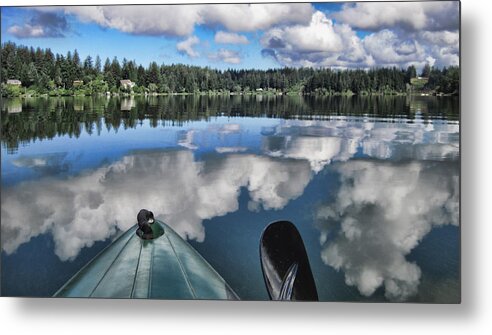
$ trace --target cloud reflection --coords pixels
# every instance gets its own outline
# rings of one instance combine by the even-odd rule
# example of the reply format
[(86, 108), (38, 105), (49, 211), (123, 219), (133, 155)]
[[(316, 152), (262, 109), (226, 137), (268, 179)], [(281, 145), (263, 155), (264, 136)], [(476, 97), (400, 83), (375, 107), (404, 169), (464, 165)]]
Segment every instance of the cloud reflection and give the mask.
[(444, 225), (459, 225), (459, 168), (456, 162), (424, 162), (396, 163), (376, 161), (351, 161), (337, 164), (334, 168), (340, 175), (341, 185), (334, 201), (319, 207), (316, 213), (317, 224), (321, 232), (322, 260), (326, 264), (344, 272), (346, 284), (357, 287), (361, 294), (371, 296), (379, 287), (384, 286), (385, 296), (391, 300), (402, 301), (416, 294), (420, 281), (421, 271), (417, 264), (410, 262), (405, 258), (420, 242), (425, 235), (434, 227)]
[(186, 150), (174, 151), (142, 152), (124, 157), (119, 161), (78, 176), (62, 179), (47, 178), (22, 183), (10, 188), (3, 189), (1, 210), (3, 250), (9, 254), (14, 252), (20, 245), (29, 241), (32, 237), (49, 232), (53, 235), (56, 255), (63, 260), (74, 259), (83, 247), (91, 247), (95, 241), (103, 240), (115, 233), (116, 229), (125, 230), (135, 223), (136, 214), (140, 208), (151, 208), (157, 216), (171, 225), (181, 236), (202, 241), (206, 238), (202, 221), (236, 211), (239, 205), (238, 198), (242, 187), (246, 188), (250, 197), (249, 208), (281, 209), (291, 200), (301, 195), (312, 176), (309, 162), (296, 160), (280, 160), (269, 157), (244, 154), (221, 155), (215, 159), (195, 162), (192, 151)]
[(66, 161), (67, 153), (52, 153), (52, 154), (28, 156), (21, 156), (11, 161), (15, 167), (22, 168), (27, 168), (32, 170), (44, 176), (59, 174), (66, 172), (70, 169), (70, 163)]
[(262, 147), (264, 153), (273, 157), (282, 157), (306, 160), (310, 162), (313, 171), (318, 172), (332, 162), (342, 162), (353, 158), (358, 152), (372, 158), (402, 160), (409, 159), (428, 160), (458, 159), (459, 155), (459, 124), (429, 123), (387, 123), (361, 119), (338, 117), (337, 119), (328, 121), (318, 121), (286, 120), (273, 129), (269, 129), (268, 136), (264, 136)]

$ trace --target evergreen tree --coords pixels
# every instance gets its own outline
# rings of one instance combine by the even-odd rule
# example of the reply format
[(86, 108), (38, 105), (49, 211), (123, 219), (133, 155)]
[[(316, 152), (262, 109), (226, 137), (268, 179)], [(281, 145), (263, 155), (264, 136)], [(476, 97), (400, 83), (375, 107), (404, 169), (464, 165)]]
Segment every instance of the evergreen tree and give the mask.
[(421, 77), (429, 77), (431, 70), (431, 68), (429, 64), (427, 62), (422, 70), (421, 75)]
[(101, 60), (98, 54), (96, 57), (94, 68), (96, 75), (100, 74), (101, 72)]
[(73, 55), (72, 61), (74, 66), (79, 67), (80, 67), (80, 59), (77, 49), (75, 49)]
[(114, 81), (114, 85), (119, 85), (119, 81), (122, 79), (121, 76), (121, 67), (116, 56), (115, 56), (112, 61), (111, 64), (111, 73)]
[(93, 67), (92, 58), (89, 54), (84, 61), (83, 67), (85, 72), (91, 74), (93, 70)]
[(160, 73), (159, 68), (156, 62), (151, 62), (148, 69), (147, 76), (147, 82), (149, 83), (153, 83), (157, 85), (160, 83)]
[(414, 65), (412, 65), (408, 67), (406, 73), (406, 80), (409, 84), (412, 78), (416, 78), (417, 76), (417, 74), (416, 69)]

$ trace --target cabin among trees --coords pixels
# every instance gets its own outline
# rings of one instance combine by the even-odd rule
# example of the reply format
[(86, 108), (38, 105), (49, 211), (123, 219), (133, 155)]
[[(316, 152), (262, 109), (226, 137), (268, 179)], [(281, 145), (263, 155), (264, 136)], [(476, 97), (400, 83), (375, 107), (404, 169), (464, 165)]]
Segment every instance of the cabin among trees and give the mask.
[(20, 80), (14, 79), (8, 79), (6, 83), (7, 85), (20, 86), (22, 85), (22, 82)]
[(120, 87), (125, 90), (129, 90), (133, 89), (133, 87), (137, 84), (127, 79), (123, 79), (125, 80), (120, 80)]

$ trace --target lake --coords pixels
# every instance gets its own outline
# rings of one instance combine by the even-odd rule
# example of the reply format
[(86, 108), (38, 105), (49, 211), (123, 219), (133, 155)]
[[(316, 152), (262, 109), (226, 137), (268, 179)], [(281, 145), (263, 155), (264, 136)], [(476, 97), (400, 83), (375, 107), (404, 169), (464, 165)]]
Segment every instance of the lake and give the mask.
[(259, 238), (267, 224), (276, 220), (289, 220), (297, 226), (305, 243), (320, 299), (326, 301), (399, 301), (455, 303), (460, 301), (460, 146), (459, 101), (454, 97), (382, 97), (155, 96), (149, 97), (88, 97), (3, 99), (1, 110), (1, 243), (1, 287), (3, 296), (50, 296), (86, 263), (120, 234), (134, 224), (139, 209), (147, 208), (190, 242), (244, 300), (268, 300), (259, 259)]

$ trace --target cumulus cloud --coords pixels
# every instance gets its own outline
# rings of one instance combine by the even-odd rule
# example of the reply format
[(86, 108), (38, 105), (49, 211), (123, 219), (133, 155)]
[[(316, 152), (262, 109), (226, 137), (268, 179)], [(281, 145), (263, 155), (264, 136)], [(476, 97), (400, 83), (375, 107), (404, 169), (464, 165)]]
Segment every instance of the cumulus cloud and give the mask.
[(391, 66), (406, 67), (410, 65), (416, 65), (419, 69), (427, 63), (441, 67), (459, 64), (459, 31), (423, 31), (416, 34), (401, 34), (392, 30), (384, 29), (378, 32), (370, 34), (363, 39), (363, 45), (366, 52), (374, 61), (379, 66)]
[(344, 4), (341, 11), (333, 14), (333, 17), (338, 21), (346, 23), (355, 28), (377, 31), (386, 28), (397, 28), (408, 31), (429, 30), (454, 30), (458, 29), (459, 23), (459, 3), (456, 1), (428, 1), (424, 2), (376, 2), (366, 3), (362, 2), (350, 4)]
[(209, 60), (223, 62), (231, 64), (239, 64), (241, 61), (241, 56), (239, 51), (224, 49), (219, 49), (217, 52), (211, 53), (208, 56)]
[(249, 42), (246, 36), (235, 33), (231, 33), (222, 31), (219, 31), (215, 34), (214, 39), (215, 43), (222, 44), (248, 44)]
[(459, 65), (459, 31), (449, 31), (426, 31), (420, 34), (419, 38), (425, 43), (427, 43), (430, 47), (432, 57), (435, 61), (437, 66), (447, 66), (452, 65), (456, 66)]
[(188, 56), (192, 58), (198, 57), (199, 53), (193, 48), (200, 43), (200, 41), (198, 37), (194, 36), (191, 36), (186, 39), (178, 43), (177, 42), (176, 48), (179, 52)]
[(187, 150), (142, 152), (127, 156), (119, 161), (87, 173), (66, 179), (45, 178), (2, 189), (1, 220), (2, 249), (9, 254), (13, 252), (23, 243), (40, 234), (52, 233), (55, 244), (55, 252), (61, 260), (74, 259), (83, 247), (90, 247), (93, 243), (110, 237), (117, 229), (126, 230), (135, 223), (136, 214), (140, 208), (148, 208), (172, 227), (183, 237), (203, 241), (205, 237), (202, 221), (236, 211), (241, 187), (248, 190), (251, 208), (281, 209), (291, 200), (301, 195), (312, 175), (309, 164), (304, 161), (281, 161), (274, 158), (245, 154), (224, 155), (212, 161), (195, 161), (192, 152)]
[(405, 258), (420, 242), (425, 235), (434, 227), (444, 225), (459, 225), (459, 168), (457, 162), (415, 162), (399, 164), (374, 161), (350, 161), (336, 165), (335, 169), (340, 176), (341, 185), (334, 202), (319, 207), (316, 214), (317, 223), (321, 233), (320, 240), (323, 246), (321, 257), (324, 263), (344, 272), (346, 285), (356, 286), (362, 295), (371, 296), (380, 286), (384, 287), (386, 297), (391, 300), (403, 301), (417, 293), (421, 272), (417, 264), (410, 262)]
[[(346, 68), (368, 68), (376, 66), (388, 66), (405, 67), (412, 65), (422, 68), (427, 62), (440, 66), (458, 65), (459, 50), (459, 12), (455, 2), (444, 2), (444, 16), (438, 3), (373, 3), (345, 5), (341, 11), (332, 15), (337, 19), (336, 23), (325, 14), (319, 11), (314, 13), (309, 24), (299, 24), (269, 29), (261, 38), (262, 55), (273, 58), (282, 65), (291, 66), (331, 67)], [(375, 31), (361, 38), (357, 35), (355, 30), (361, 28)]]
[(36, 12), (29, 21), (21, 25), (13, 25), (7, 29), (8, 33), (18, 38), (30, 38), (53, 37), (65, 37), (65, 34), (71, 29), (65, 17), (56, 13), (46, 12)]
[(342, 48), (342, 44), (341, 37), (334, 31), (332, 21), (326, 18), (324, 13), (317, 11), (312, 17), (310, 24), (306, 26), (299, 25), (270, 30), (263, 39), (265, 46), (293, 48), (296, 42), (296, 49), (301, 52), (340, 52)]
[(410, 64), (426, 63), (427, 54), (422, 46), (416, 40), (402, 40), (397, 34), (390, 30), (385, 29), (379, 32), (371, 34), (364, 38), (363, 44), (367, 52), (374, 59), (376, 64), (383, 66), (407, 66)]
[[(193, 6), (153, 5), (135, 5), (133, 6), (72, 6), (62, 7), (65, 13), (77, 16), (82, 22), (94, 22), (102, 27), (114, 29), (127, 33), (141, 35), (155, 35), (184, 36), (192, 34), (195, 24), (201, 22), (199, 11)], [(55, 6), (51, 10), (59, 10)]]
[[(340, 11), (327, 14), (315, 10), (311, 4), (278, 3), (274, 4), (165, 5), (39, 7), (36, 16), (42, 15), (46, 17), (10, 27), (8, 32), (20, 38), (29, 37), (64, 36), (66, 19), (60, 12), (74, 16), (84, 22), (93, 22), (105, 28), (115, 29), (129, 34), (163, 36), (180, 36), (187, 39), (179, 43), (178, 51), (191, 57), (199, 57), (198, 53), (191, 44), (196, 26), (207, 26), (218, 30), (214, 37), (215, 44), (249, 44), (247, 37), (238, 32), (258, 32), (261, 39), (261, 55), (274, 58), (280, 65), (299, 67), (369, 68), (377, 66), (389, 66), (406, 67), (413, 64), (419, 69), (427, 63), (441, 67), (459, 64), (459, 3), (454, 1), (409, 2), (361, 3), (344, 4)], [(241, 58), (237, 51), (222, 49), (209, 55), (209, 60), (238, 64)], [(365, 37), (358, 36), (357, 29), (363, 29), (373, 33)]]
[[(103, 27), (115, 29), (132, 34), (149, 35), (186, 36), (192, 34), (196, 25), (220, 26), (234, 32), (243, 31), (253, 31), (259, 29), (267, 29), (275, 25), (309, 22), (313, 9), (310, 4), (218, 4), (216, 5), (144, 5), (122, 6), (70, 6), (64, 7), (65, 13), (75, 15), (81, 20), (87, 22), (94, 22)], [(59, 10), (55, 6), (48, 10)]]
[(455, 46), (459, 45), (459, 33), (457, 30), (456, 32), (450, 31), (440, 31), (436, 32), (427, 31), (423, 32), (422, 37), (429, 42), (441, 46)]
[(309, 22), (314, 9), (311, 4), (303, 3), (277, 3), (275, 4), (240, 4), (218, 5), (205, 5), (201, 11), (204, 23), (208, 25), (217, 25), (222, 26), (231, 31), (237, 32), (242, 31), (251, 31), (268, 29), (273, 26), (282, 25), (301, 24)]
[(334, 24), (324, 13), (319, 11), (313, 14), (309, 25), (297, 25), (280, 28), (274, 28), (266, 32), (261, 39), (261, 43), (264, 48), (262, 54), (274, 57), (281, 64), (292, 66), (338, 66), (343, 67), (350, 66), (351, 63), (360, 64), (364, 64), (368, 59), (362, 47), (361, 42), (355, 33), (349, 26), (345, 25)]

